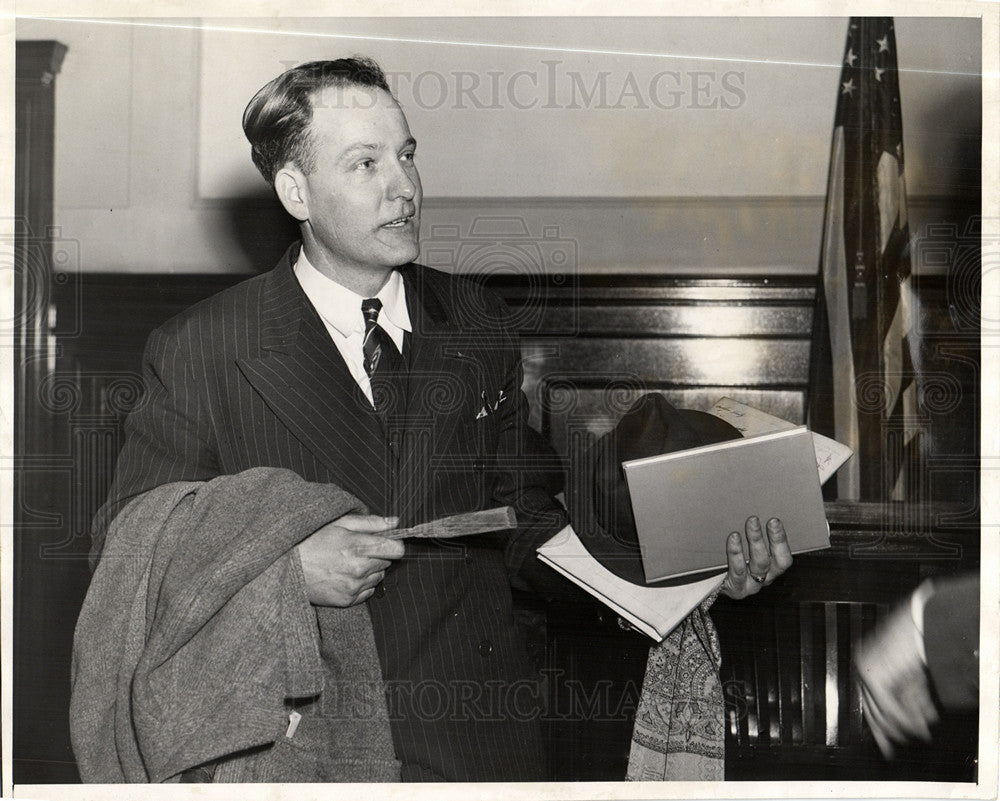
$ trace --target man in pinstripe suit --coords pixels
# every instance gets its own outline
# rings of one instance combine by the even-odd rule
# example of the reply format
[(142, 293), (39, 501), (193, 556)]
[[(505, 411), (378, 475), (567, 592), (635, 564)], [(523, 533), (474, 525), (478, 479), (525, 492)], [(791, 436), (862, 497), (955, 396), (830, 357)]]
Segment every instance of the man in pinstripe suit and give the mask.
[[(309, 598), (317, 607), (368, 604), (382, 671), (390, 691), (391, 733), (404, 780), (538, 780), (546, 778), (537, 715), (540, 700), (513, 617), (510, 584), (525, 589), (561, 581), (538, 564), (533, 549), (565, 524), (565, 515), (553, 498), (559, 480), (537, 435), (527, 427), (518, 342), (504, 329), (502, 303), (463, 281), (411, 263), (417, 255), (422, 185), (413, 159), (416, 144), (378, 66), (360, 58), (300, 65), (258, 91), (243, 116), (255, 163), (300, 227), (302, 243), (292, 247), (273, 271), (242, 283), (185, 312), (151, 334), (144, 358), (146, 396), (127, 422), (127, 437), (103, 519), (110, 520), (126, 501), (167, 482), (211, 479), (260, 466), (290, 468), (308, 481), (336, 483), (361, 499), (375, 516), (333, 520), (297, 547)], [(503, 504), (517, 508), (518, 530), (495, 535), (402, 544), (378, 535), (380, 529)], [(379, 300), (382, 353), (399, 364), (384, 381), (372, 368), (361, 301)], [(100, 550), (103, 526), (97, 525), (95, 549)]]

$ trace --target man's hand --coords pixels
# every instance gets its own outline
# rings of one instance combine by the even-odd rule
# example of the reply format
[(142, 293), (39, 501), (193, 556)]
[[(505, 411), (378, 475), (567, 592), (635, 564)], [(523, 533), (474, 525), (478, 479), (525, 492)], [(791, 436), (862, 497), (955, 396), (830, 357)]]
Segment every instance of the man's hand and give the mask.
[(767, 536), (765, 537), (758, 518), (752, 515), (746, 522), (746, 542), (740, 533), (735, 531), (728, 536), (726, 548), (727, 552), (728, 572), (719, 592), (731, 598), (740, 599), (755, 594), (786, 571), (793, 561), (784, 528), (780, 520), (774, 517), (767, 522)]
[(320, 606), (346, 607), (365, 601), (373, 594), (375, 586), (384, 578), (385, 571), (393, 560), (403, 557), (405, 549), (403, 542), (390, 539), (378, 533), (397, 527), (398, 519), (377, 516), (345, 515), (320, 528), (299, 544), (298, 549), (307, 588), (310, 603)]
[(930, 727), (938, 720), (938, 713), (931, 696), (929, 681), (919, 651), (919, 633), (911, 615), (909, 603), (904, 603), (895, 610), (858, 649), (855, 660), (861, 682), (862, 704), (864, 716), (883, 755), (890, 759), (894, 753), (893, 743), (901, 743), (917, 738), (927, 741), (931, 738)]

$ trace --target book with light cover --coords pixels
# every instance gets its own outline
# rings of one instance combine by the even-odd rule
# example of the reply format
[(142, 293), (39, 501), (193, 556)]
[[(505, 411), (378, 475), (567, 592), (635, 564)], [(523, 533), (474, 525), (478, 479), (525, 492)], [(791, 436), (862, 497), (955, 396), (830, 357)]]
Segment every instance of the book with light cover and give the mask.
[(790, 429), (636, 460), (623, 463), (634, 515), (646, 581), (652, 582), (726, 567), (725, 540), (730, 531), (744, 531), (747, 516), (758, 515), (763, 527), (771, 516), (782, 519), (793, 554), (829, 547), (829, 527), (826, 521), (813, 438), (805, 425)]

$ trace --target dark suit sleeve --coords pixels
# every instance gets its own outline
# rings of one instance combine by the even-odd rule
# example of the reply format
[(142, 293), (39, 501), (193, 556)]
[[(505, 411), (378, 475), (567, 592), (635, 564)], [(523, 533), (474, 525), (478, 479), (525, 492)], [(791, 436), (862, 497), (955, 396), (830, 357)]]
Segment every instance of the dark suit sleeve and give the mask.
[(126, 420), (124, 446), (117, 461), (114, 479), (107, 501), (96, 516), (92, 529), (91, 564), (95, 565), (102, 550), (107, 528), (124, 505), (141, 493), (170, 482), (208, 480), (219, 475), (217, 452), (210, 415), (193, 364), (191, 347), (198, 347), (192, 339), (189, 344), (183, 328), (169, 325), (151, 333), (143, 354), (143, 395)]
[(562, 491), (565, 477), (564, 465), (544, 438), (528, 425), (528, 402), (522, 390), (523, 374), (519, 347), (515, 338), (505, 342), (505, 367), (504, 392), (509, 400), (500, 406), (501, 414), (493, 498), (497, 505), (510, 505), (516, 510), (519, 528), (506, 545), (505, 558), (514, 588), (551, 597), (573, 591), (573, 585), (537, 558), (534, 550), (569, 523), (566, 511), (553, 496)]
[(935, 580), (935, 591), (924, 607), (924, 642), (929, 672), (939, 700), (946, 710), (973, 709), (979, 702), (979, 667), (980, 581), (977, 574), (953, 579)]

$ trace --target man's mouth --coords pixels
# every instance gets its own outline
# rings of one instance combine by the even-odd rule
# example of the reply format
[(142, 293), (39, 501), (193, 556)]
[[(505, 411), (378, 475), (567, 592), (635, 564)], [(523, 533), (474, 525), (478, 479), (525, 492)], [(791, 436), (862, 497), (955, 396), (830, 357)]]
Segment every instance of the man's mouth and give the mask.
[(383, 228), (401, 228), (411, 221), (415, 215), (412, 213), (407, 215), (397, 218), (382, 225)]

